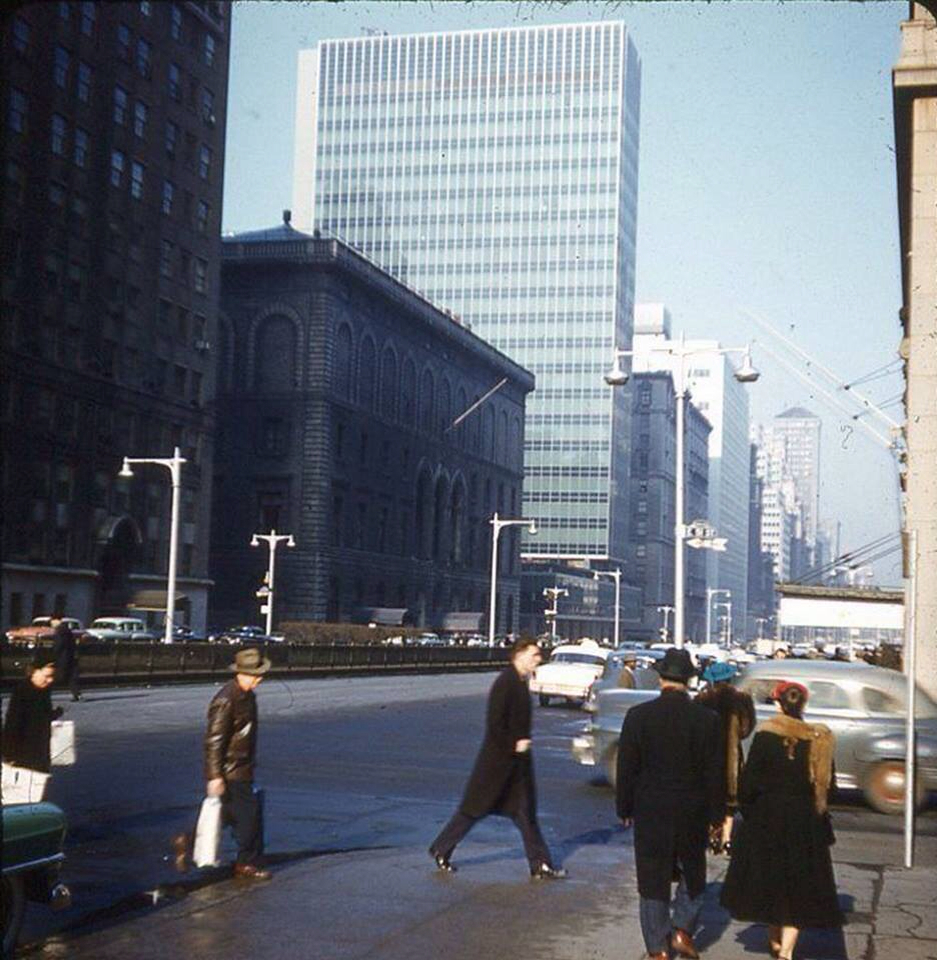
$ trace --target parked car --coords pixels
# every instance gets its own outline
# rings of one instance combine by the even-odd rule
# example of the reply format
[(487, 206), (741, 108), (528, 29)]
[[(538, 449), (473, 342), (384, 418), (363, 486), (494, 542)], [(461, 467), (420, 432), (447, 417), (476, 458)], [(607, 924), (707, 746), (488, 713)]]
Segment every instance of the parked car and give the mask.
[(122, 617), (107, 617), (95, 619), (88, 628), (86, 632), (88, 638), (109, 641), (127, 640), (140, 641), (153, 641), (157, 639), (156, 635), (148, 629), (144, 621), (136, 618)]
[[(766, 699), (777, 682), (782, 679), (800, 682), (810, 691), (804, 719), (828, 725), (836, 737), (835, 764), (837, 789), (862, 791), (868, 805), (882, 813), (902, 813), (904, 800), (905, 716), (908, 680), (899, 672), (858, 662), (788, 659), (761, 661), (747, 665), (734, 683), (753, 696), (759, 721), (775, 714), (777, 708)], [(657, 694), (651, 691), (611, 689), (599, 693), (591, 724), (584, 735), (573, 739), (572, 756), (581, 764), (604, 766), (610, 783), (614, 784), (617, 761), (618, 740), (624, 715), (632, 706)], [(928, 792), (937, 790), (937, 704), (918, 686), (915, 696), (917, 764), (915, 799), (920, 806), (926, 801)]]
[(225, 630), (218, 634), (209, 635), (208, 640), (212, 642), (219, 642), (233, 644), (243, 644), (277, 642), (283, 642), (286, 638), (282, 635), (267, 635), (261, 627), (252, 625), (239, 625)]
[(551, 697), (563, 697), (569, 702), (584, 703), (594, 682), (602, 675), (610, 651), (592, 640), (585, 640), (578, 644), (564, 644), (556, 647), (552, 652), (549, 661), (538, 666), (528, 683), (530, 691), (538, 695), (541, 706), (548, 705)]
[(415, 643), (421, 646), (444, 647), (449, 645), (448, 641), (437, 634), (433, 632), (423, 632), (415, 639)]
[[(54, 630), (51, 624), (52, 617), (46, 616), (33, 618), (31, 625), (27, 626), (12, 628), (6, 632), (6, 637), (9, 642), (17, 645), (34, 644), (45, 641), (52, 641)], [(76, 636), (83, 634), (84, 630), (82, 622), (76, 618), (62, 617), (62, 621), (67, 624)]]
[(64, 859), (63, 848), (66, 826), (63, 810), (50, 803), (5, 805), (2, 809), (2, 919), (3, 957), (12, 957), (23, 920), (27, 900), (47, 903), (54, 909), (64, 909), (71, 905), (71, 895), (67, 887), (59, 882), (59, 872)]
[(190, 626), (180, 625), (173, 628), (173, 641), (185, 643), (194, 642), (207, 642), (208, 638), (206, 634), (195, 631)]

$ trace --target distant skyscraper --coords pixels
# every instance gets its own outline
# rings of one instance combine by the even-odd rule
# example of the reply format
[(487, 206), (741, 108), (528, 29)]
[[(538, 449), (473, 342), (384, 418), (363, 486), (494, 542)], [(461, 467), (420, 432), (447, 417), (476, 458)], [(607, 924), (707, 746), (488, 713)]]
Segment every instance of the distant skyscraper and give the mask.
[[(523, 515), (537, 519), (540, 535), (525, 542), (525, 553), (541, 557), (624, 557), (626, 537), (631, 390), (610, 390), (602, 381), (614, 346), (631, 346), (637, 189), (640, 60), (622, 22), (331, 40), (300, 53), (293, 208), (298, 228), (336, 234), (473, 327), (474, 331), (537, 375), (537, 389), (527, 404)], [(475, 416), (492, 417), (491, 406), (483, 406)]]
[(821, 419), (803, 407), (792, 407), (777, 415), (773, 420), (771, 429), (775, 442), (781, 445), (788, 472), (793, 480), (797, 498), (803, 507), (804, 528), (803, 535), (809, 549), (813, 548), (817, 538), (819, 505), (819, 471)]

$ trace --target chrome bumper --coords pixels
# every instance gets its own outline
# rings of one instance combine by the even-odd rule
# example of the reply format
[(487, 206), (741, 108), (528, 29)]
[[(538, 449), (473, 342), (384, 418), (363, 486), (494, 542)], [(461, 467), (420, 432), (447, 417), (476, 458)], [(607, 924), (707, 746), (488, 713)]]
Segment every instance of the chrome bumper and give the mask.
[(594, 741), (592, 734), (587, 734), (581, 736), (573, 737), (571, 744), (571, 752), (575, 761), (581, 765), (594, 766), (596, 762), (595, 758)]

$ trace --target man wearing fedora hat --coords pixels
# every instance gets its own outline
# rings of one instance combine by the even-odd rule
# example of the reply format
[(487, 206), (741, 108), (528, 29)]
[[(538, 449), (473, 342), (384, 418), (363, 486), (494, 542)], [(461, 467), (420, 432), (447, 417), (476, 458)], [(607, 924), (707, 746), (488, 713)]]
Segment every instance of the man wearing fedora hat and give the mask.
[[(696, 671), (688, 651), (670, 648), (657, 666), (661, 679), (661, 696), (634, 706), (625, 716), (619, 742), (616, 793), (617, 814), (627, 828), (633, 826), (641, 929), (648, 955), (655, 960), (668, 960), (668, 946), (685, 959), (699, 957), (692, 937), (702, 903), (705, 884), (707, 842), (710, 825), (722, 821), (724, 805), (720, 719), (717, 713), (689, 699), (687, 684)], [(671, 885), (676, 880), (678, 886), (671, 906)]]
[[(263, 848), (263, 829), (260, 801), (253, 787), (258, 721), (256, 699), (253, 692), (271, 666), (271, 661), (253, 647), (237, 651), (234, 662), (228, 668), (235, 674), (215, 695), (209, 704), (206, 734), (204, 738), (204, 771), (207, 795), (222, 798), (224, 822), (232, 825), (239, 849), (233, 871), (236, 877), (253, 880), (267, 880), (272, 875), (260, 865)], [(173, 839), (177, 868), (184, 871), (191, 841), (191, 835), (181, 834)]]

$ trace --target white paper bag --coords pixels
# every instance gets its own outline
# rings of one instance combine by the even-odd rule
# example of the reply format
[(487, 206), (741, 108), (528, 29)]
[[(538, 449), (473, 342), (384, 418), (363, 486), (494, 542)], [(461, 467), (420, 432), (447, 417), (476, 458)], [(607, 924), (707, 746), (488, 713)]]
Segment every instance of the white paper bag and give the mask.
[(50, 755), (52, 765), (73, 765), (76, 761), (74, 721), (68, 720), (56, 720), (51, 722)]
[(45, 773), (6, 763), (2, 763), (2, 781), (0, 785), (3, 805), (8, 805), (22, 803), (39, 803), (43, 798), (50, 775)]
[(219, 862), (219, 853), (222, 830), (222, 802), (220, 797), (206, 797), (202, 803), (196, 828), (193, 852), (193, 861), (197, 867), (216, 866)]

